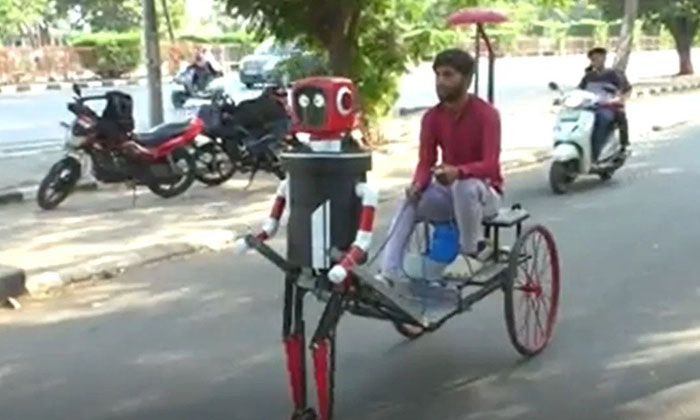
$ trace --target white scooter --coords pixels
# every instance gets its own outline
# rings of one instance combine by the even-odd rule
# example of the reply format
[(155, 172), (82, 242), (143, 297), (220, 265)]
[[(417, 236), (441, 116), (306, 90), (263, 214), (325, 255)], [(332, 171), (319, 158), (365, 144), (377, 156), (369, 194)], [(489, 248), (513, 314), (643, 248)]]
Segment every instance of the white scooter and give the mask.
[(592, 138), (595, 122), (595, 110), (601, 96), (593, 92), (578, 89), (563, 93), (555, 82), (549, 84), (550, 89), (561, 93), (561, 97), (555, 101), (555, 105), (561, 105), (554, 129), (554, 149), (549, 176), (550, 186), (555, 194), (563, 194), (567, 193), (571, 185), (578, 176), (587, 174), (598, 175), (603, 182), (611, 179), (614, 173), (624, 165), (629, 153), (623, 150), (620, 142), (618, 126), (612, 129), (596, 163), (592, 161)]
[(206, 87), (202, 90), (194, 84), (194, 79), (195, 69), (188, 65), (185, 65), (173, 82), (181, 86), (174, 89), (171, 94), (171, 98), (172, 104), (175, 109), (181, 109), (203, 104), (210, 103), (213, 96), (218, 93), (225, 92), (224, 77), (219, 75), (215, 76), (207, 83)]

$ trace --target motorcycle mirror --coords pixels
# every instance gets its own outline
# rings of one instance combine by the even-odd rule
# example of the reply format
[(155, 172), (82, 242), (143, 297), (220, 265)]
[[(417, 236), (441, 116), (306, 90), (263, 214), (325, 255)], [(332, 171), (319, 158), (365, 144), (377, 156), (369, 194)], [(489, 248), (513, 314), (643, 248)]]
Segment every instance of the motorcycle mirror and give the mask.
[(82, 97), (81, 90), (80, 86), (76, 83), (74, 83), (72, 87), (74, 93), (79, 97)]
[(560, 90), (560, 89), (557, 83), (553, 82), (549, 82), (548, 86), (550, 90), (556, 91)]

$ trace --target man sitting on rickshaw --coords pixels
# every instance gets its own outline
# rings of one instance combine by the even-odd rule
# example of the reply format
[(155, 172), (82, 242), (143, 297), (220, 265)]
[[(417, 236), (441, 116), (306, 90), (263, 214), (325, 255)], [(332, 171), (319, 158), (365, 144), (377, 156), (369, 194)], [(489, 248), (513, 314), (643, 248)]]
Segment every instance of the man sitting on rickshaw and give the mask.
[[(460, 49), (450, 49), (437, 54), (433, 66), (436, 78), (436, 90), (440, 102), (423, 116), (421, 125), (419, 159), (412, 183), (406, 190), (406, 199), (394, 219), (380, 269), (382, 278), (395, 283), (408, 281), (402, 266), (406, 246), (417, 222), (421, 221), (440, 222), (455, 221), (459, 229), (460, 254), (464, 257), (484, 261), (492, 255), (493, 249), (483, 236), (482, 222), (484, 218), (496, 215), (503, 190), (503, 180), (500, 166), (501, 126), (499, 113), (492, 105), (476, 96), (467, 93), (473, 78), (476, 62), (470, 54)], [(436, 167), (438, 147), (441, 151), (442, 163)]]

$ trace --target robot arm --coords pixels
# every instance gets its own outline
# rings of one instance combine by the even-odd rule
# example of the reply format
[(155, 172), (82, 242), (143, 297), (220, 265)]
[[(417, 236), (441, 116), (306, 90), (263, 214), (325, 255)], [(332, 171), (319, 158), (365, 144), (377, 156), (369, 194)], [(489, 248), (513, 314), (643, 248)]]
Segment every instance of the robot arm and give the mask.
[(347, 279), (349, 271), (355, 266), (363, 261), (366, 257), (372, 242), (372, 234), (375, 214), (378, 203), (378, 190), (365, 183), (361, 183), (356, 186), (356, 193), (362, 201), (362, 209), (359, 227), (355, 240), (349, 251), (345, 255), (339, 264), (335, 265), (329, 273), (328, 277), (330, 281), (336, 284), (340, 284)]
[[(279, 228), (280, 220), (286, 207), (287, 200), (289, 189), (288, 180), (284, 180), (279, 185), (270, 215), (264, 224), (261, 231), (256, 236), (257, 240), (265, 241), (275, 236)], [(235, 246), (237, 253), (241, 254), (246, 252), (249, 248), (244, 238), (240, 238), (236, 242)]]

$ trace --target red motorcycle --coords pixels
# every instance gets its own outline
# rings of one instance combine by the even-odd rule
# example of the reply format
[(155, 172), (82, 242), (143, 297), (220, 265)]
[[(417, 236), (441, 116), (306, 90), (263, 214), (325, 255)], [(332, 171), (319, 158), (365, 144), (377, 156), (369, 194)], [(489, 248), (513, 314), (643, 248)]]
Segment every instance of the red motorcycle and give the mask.
[[(133, 104), (130, 95), (117, 91), (110, 91), (104, 95), (83, 97), (79, 87), (75, 84), (73, 88), (76, 95), (73, 102), (68, 104), (68, 110), (76, 116), (73, 124), (62, 123), (69, 130), (65, 146), (67, 156), (54, 164), (40, 185), (37, 196), (38, 205), (45, 210), (54, 209), (73, 192), (82, 174), (82, 162), (87, 157), (92, 163), (92, 173), (97, 180), (103, 183), (128, 183), (132, 185), (145, 185), (155, 194), (164, 198), (176, 197), (186, 191), (195, 180), (196, 170), (195, 159), (187, 149), (203, 129), (202, 121), (196, 117), (186, 122), (163, 124), (146, 133), (134, 133)], [(97, 115), (85, 102), (106, 100), (106, 106), (101, 116)]]

